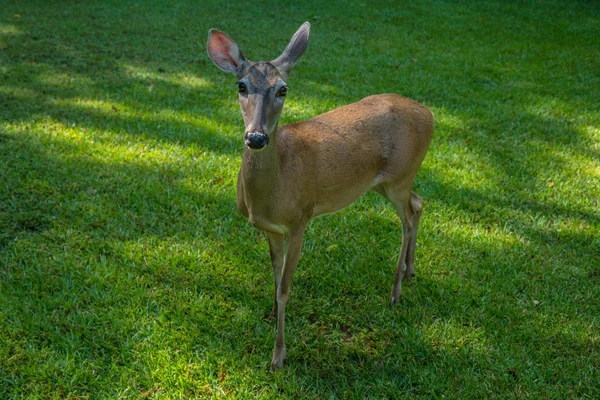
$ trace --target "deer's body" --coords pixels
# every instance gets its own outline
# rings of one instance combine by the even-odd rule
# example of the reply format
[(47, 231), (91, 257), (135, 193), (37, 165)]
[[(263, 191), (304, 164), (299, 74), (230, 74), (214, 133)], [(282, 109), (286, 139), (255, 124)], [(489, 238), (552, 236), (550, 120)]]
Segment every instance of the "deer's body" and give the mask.
[(208, 53), (218, 67), (238, 76), (240, 106), (246, 127), (244, 136), (245, 146), (237, 186), (237, 207), (254, 226), (266, 232), (268, 238), (275, 285), (273, 314), (277, 317), (277, 337), (271, 365), (275, 369), (281, 367), (286, 357), (284, 338), (285, 307), (289, 297), (291, 282), (300, 256), (304, 231), (312, 218), (337, 211), (347, 206), (369, 190), (376, 190), (393, 204), (402, 220), (402, 245), (389, 305), (393, 305), (401, 295), (401, 281), (413, 277), (417, 227), (422, 209), (422, 200), (411, 189), (419, 167), (424, 158), (433, 134), (433, 114), (425, 107), (411, 100), (395, 94), (375, 95), (305, 121), (279, 127), (278, 121), (287, 91), (286, 79), (308, 43), (309, 26), (306, 22), (296, 33), (281, 56), (274, 61), (254, 63), (244, 58), (235, 42), (221, 31), (213, 30), (209, 32)]
[(237, 189), (238, 209), (258, 228), (267, 232), (288, 234), (310, 219), (321, 215), (335, 212), (349, 205), (369, 190), (384, 191), (386, 186), (399, 184), (410, 188), (425, 154), (433, 133), (433, 117), (431, 112), (420, 104), (396, 94), (373, 95), (354, 103), (317, 116), (309, 120), (279, 127), (277, 131), (276, 146), (257, 152), (245, 148)]

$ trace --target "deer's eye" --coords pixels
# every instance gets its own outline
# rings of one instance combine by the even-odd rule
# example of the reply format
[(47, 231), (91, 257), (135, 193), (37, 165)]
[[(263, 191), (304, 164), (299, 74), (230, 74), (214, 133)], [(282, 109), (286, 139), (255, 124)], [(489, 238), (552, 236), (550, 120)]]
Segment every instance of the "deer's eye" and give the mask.
[(287, 89), (289, 89), (285, 86), (283, 86), (278, 90), (277, 95), (277, 96), (281, 97), (285, 97), (287, 93)]
[(236, 82), (236, 83), (238, 86), (239, 93), (247, 93), (248, 91), (246, 84), (242, 82)]

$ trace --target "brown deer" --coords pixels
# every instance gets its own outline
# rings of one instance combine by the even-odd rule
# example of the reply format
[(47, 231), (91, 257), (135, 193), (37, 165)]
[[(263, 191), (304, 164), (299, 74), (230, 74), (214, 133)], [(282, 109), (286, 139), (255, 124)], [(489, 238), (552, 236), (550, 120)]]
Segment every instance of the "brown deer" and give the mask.
[(417, 228), (423, 205), (422, 199), (410, 191), (432, 138), (434, 127), (432, 111), (422, 105), (396, 94), (375, 95), (304, 121), (278, 127), (278, 121), (288, 89), (288, 75), (308, 45), (310, 25), (307, 21), (298, 29), (281, 55), (271, 62), (251, 62), (243, 56), (237, 44), (226, 34), (213, 28), (209, 32), (207, 48), (209, 56), (220, 69), (235, 74), (238, 80), (239, 101), (245, 126), (243, 156), (237, 184), (237, 208), (256, 227), (267, 233), (275, 284), (275, 299), (272, 313), (277, 319), (276, 342), (271, 364), (272, 369), (281, 368), (286, 358), (284, 339), (284, 324), (286, 303), (290, 294), (290, 285), (300, 257), (304, 232), (310, 220), (317, 216), (335, 212), (346, 207), (369, 190), (377, 191), (393, 204), (402, 221), (402, 244), (389, 304), (394, 304), (401, 296), (401, 280), (413, 278)]

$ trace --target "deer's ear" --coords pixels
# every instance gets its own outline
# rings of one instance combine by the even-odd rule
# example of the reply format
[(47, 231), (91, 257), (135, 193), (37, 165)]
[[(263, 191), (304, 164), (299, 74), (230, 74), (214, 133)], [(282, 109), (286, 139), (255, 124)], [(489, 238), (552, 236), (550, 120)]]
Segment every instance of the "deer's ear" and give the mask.
[(297, 61), (307, 48), (310, 34), (310, 22), (305, 22), (296, 32), (283, 52), (276, 60), (272, 61), (272, 64), (277, 67), (280, 72), (286, 76), (289, 74)]
[(244, 57), (239, 49), (238, 45), (225, 33), (216, 29), (211, 29), (209, 32), (207, 46), (207, 51), (209, 56), (218, 67), (224, 71), (233, 73), (239, 76), (242, 74), (248, 62)]

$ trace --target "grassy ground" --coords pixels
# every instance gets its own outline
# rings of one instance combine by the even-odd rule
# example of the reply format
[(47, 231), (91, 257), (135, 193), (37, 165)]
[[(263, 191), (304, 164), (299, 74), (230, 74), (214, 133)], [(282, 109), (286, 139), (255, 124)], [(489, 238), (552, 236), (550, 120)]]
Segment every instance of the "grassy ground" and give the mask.
[[(278, 2), (160, 1), (45, 2), (1, 1), (0, 10), (0, 398), (188, 398), (192, 397), (279, 398), (599, 398), (600, 393), (600, 7), (593, 1), (437, 1), (325, 2), (310, 0), (286, 7)], [(269, 369), (275, 324), (266, 318), (272, 303), (272, 281), (265, 238), (235, 211), (235, 181), (242, 148), (242, 124), (233, 77), (218, 70), (205, 55), (207, 29), (217, 27), (231, 34), (251, 60), (276, 58), (298, 26), (307, 19), (312, 25), (312, 43), (293, 73), (283, 122), (297, 121), (378, 92), (398, 92), (429, 106), (436, 114), (436, 135), (414, 188), (426, 201), (417, 251), (417, 279), (404, 287), (405, 299), (391, 311), (386, 306), (400, 241), (400, 222), (382, 198), (369, 194), (341, 213), (315, 220), (309, 229), (287, 316), (288, 366), (274, 375)]]

